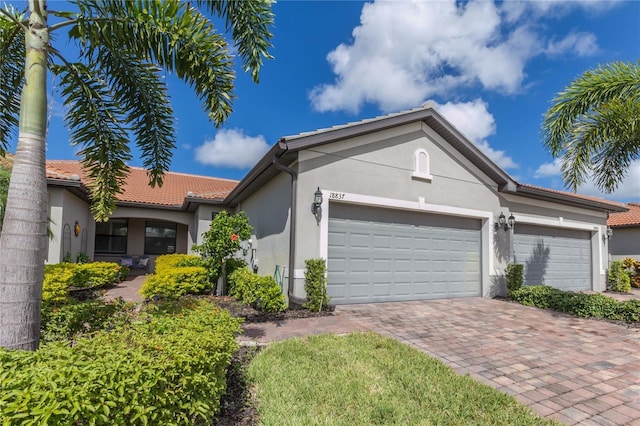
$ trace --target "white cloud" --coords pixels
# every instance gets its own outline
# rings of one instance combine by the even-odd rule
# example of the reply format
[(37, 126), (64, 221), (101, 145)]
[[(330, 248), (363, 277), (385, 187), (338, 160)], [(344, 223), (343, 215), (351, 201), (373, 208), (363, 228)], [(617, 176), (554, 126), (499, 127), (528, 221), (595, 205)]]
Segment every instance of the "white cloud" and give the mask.
[(420, 105), (427, 98), (435, 96), (448, 97), (457, 90), (478, 85), (487, 90), (511, 94), (521, 91), (526, 76), (525, 67), (528, 61), (538, 55), (589, 55), (597, 51), (597, 40), (591, 33), (572, 32), (567, 35), (547, 35), (539, 21), (556, 10), (577, 7), (592, 7), (579, 2), (568, 7), (564, 2), (504, 2), (499, 4), (489, 1), (473, 0), (458, 3), (454, 0), (426, 1), (415, 0), (398, 2), (377, 1), (363, 5), (359, 25), (352, 31), (353, 41), (339, 45), (326, 56), (335, 76), (335, 82), (316, 86), (308, 95), (315, 109), (322, 112), (343, 110), (357, 113), (364, 103), (376, 104), (384, 112)]
[(596, 38), (593, 34), (587, 33), (572, 32), (563, 39), (559, 41), (549, 40), (546, 50), (546, 53), (550, 55), (557, 56), (572, 52), (572, 51), (581, 57), (590, 56), (596, 54), (599, 49), (597, 43)]
[[(598, 189), (594, 182), (590, 179), (582, 186), (578, 189), (577, 193), (587, 195), (627, 202), (640, 202), (640, 160), (635, 160), (631, 165), (624, 179), (613, 193), (608, 194)], [(557, 158), (553, 162), (540, 165), (534, 174), (534, 178), (541, 178), (558, 177), (562, 175), (561, 166), (561, 159)]]
[(561, 169), (562, 162), (561, 158), (556, 158), (553, 162), (549, 163), (545, 163), (539, 166), (537, 170), (534, 173), (534, 177), (537, 178), (551, 177), (560, 176), (562, 172)]
[(195, 148), (195, 160), (203, 164), (218, 166), (236, 168), (247, 168), (253, 166), (267, 151), (269, 147), (262, 135), (253, 137), (245, 135), (243, 131), (239, 129), (224, 129), (217, 132), (214, 138), (206, 141), (201, 145)]
[(487, 104), (480, 99), (477, 99), (471, 102), (461, 103), (455, 103), (449, 102), (442, 105), (436, 104), (435, 109), (441, 114), (463, 134), (471, 141), (486, 155), (500, 167), (504, 169), (510, 169), (519, 167), (504, 151), (493, 149), (488, 143), (487, 138), (495, 133), (496, 126), (494, 118), (487, 108)]

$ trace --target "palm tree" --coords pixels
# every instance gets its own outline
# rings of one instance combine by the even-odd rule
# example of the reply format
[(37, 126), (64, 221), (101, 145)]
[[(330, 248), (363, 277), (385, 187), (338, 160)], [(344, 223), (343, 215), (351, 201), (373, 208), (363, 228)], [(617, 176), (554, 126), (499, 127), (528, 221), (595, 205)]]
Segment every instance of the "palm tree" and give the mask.
[(565, 184), (575, 192), (591, 175), (599, 188), (607, 192), (613, 191), (624, 178), (631, 163), (640, 156), (640, 62), (634, 63), (614, 62), (586, 72), (575, 80), (553, 100), (553, 104), (544, 117), (543, 130), (544, 144), (554, 157), (562, 157), (562, 174)]
[[(50, 72), (55, 76), (66, 111), (65, 124), (70, 130), (70, 143), (80, 147), (79, 156), (91, 182), (92, 211), (97, 221), (105, 221), (115, 207), (116, 196), (128, 172), (126, 163), (130, 158), (129, 135), (134, 136), (152, 185), (161, 185), (175, 146), (173, 114), (162, 72), (172, 72), (192, 87), (213, 122), (220, 126), (231, 112), (233, 83), (233, 56), (226, 41), (203, 12), (220, 17), (226, 24), (244, 68), (256, 82), (264, 57), (268, 59), (273, 19), (270, 0), (232, 1), (209, 1), (147, 0), (127, 1), (72, 0), (73, 11), (47, 10), (46, 0), (28, 0), (28, 11), (22, 13), (10, 7), (0, 8), (0, 153), (4, 152), (10, 132), (18, 125), (18, 139), (0, 243), (0, 347), (34, 350), (39, 345), (40, 305), (46, 243), (47, 201), (45, 166), (47, 79)], [(55, 46), (52, 36), (63, 31), (79, 48), (78, 58), (65, 58)]]

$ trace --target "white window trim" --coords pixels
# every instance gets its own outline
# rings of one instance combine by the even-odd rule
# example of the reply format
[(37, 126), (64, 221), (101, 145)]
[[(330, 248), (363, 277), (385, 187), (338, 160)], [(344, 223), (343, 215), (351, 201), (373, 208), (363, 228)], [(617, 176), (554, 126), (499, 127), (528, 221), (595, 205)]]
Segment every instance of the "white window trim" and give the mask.
[[(425, 180), (430, 182), (434, 178), (430, 173), (430, 157), (427, 151), (421, 148), (415, 151), (414, 156), (414, 171), (411, 177), (415, 179)], [(419, 157), (420, 159), (420, 154), (424, 154), (426, 157), (426, 166), (424, 171), (420, 170), (420, 164)]]

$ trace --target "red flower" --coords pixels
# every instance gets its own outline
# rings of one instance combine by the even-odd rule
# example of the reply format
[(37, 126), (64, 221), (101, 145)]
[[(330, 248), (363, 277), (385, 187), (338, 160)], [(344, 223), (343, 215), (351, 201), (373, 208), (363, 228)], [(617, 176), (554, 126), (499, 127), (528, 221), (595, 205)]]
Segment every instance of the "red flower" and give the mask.
[(231, 240), (233, 241), (237, 241), (238, 239), (238, 235), (234, 233), (234, 234), (231, 235)]

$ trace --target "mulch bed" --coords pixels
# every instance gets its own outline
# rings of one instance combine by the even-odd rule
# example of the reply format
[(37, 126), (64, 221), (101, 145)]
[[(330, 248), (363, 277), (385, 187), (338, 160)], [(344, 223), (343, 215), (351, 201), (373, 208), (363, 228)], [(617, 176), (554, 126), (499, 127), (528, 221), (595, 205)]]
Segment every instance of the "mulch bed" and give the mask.
[(329, 310), (324, 310), (320, 312), (312, 312), (306, 309), (291, 309), (284, 312), (269, 313), (265, 312), (261, 312), (248, 305), (240, 303), (234, 298), (227, 296), (210, 296), (210, 299), (214, 301), (218, 306), (229, 311), (234, 316), (244, 318), (245, 323), (254, 323), (274, 321), (280, 321), (289, 319), (308, 318), (334, 315), (333, 308), (331, 305)]

